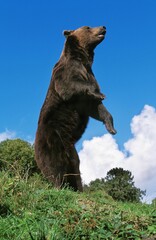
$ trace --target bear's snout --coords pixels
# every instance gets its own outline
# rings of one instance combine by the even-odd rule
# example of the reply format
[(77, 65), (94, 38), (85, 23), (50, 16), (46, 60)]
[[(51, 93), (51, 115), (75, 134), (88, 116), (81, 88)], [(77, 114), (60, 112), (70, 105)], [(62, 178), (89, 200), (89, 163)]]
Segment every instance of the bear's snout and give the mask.
[(103, 27), (99, 27), (98, 31), (97, 36), (101, 38), (105, 38), (104, 37), (106, 33), (106, 27), (102, 26)]
[(100, 29), (100, 33), (104, 35), (106, 32), (106, 27), (104, 26), (103, 25)]

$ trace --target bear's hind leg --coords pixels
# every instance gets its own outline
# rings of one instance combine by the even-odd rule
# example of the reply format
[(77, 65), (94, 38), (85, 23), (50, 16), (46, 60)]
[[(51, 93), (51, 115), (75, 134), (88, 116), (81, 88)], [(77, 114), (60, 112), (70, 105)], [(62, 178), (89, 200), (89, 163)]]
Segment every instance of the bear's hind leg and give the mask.
[(51, 131), (50, 135), (47, 134), (47, 131), (42, 131), (42, 135), (40, 130), (41, 129), (39, 129), (36, 135), (35, 146), (35, 159), (39, 168), (44, 176), (48, 179), (48, 181), (52, 183), (54, 187), (59, 188), (61, 188), (63, 183), (64, 176), (67, 172), (68, 164), (68, 158), (69, 158), (66, 152), (63, 144), (60, 138), (60, 137), (56, 131)]
[(64, 182), (68, 184), (68, 186), (72, 188), (74, 191), (78, 191), (82, 192), (83, 190), (81, 179), (79, 167), (79, 163), (80, 163), (79, 157), (76, 150), (74, 146), (72, 145), (69, 150), (68, 152), (69, 156), (69, 162), (67, 172), (64, 176)]

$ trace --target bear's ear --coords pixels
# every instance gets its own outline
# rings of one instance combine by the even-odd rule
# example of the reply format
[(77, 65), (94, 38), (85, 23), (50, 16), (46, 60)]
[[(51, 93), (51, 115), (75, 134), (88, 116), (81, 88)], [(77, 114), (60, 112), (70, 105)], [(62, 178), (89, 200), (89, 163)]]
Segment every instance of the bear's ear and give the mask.
[(71, 30), (64, 30), (63, 33), (66, 38), (74, 31)]

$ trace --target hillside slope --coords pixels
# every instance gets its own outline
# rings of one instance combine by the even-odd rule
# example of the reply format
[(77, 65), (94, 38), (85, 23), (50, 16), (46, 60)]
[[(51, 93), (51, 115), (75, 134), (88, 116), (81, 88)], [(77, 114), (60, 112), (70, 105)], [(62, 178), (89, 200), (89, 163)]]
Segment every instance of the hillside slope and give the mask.
[(87, 193), (76, 193), (68, 189), (57, 190), (52, 188), (39, 174), (27, 179), (10, 178), (6, 172), (0, 172), (0, 240), (18, 240), (60, 240), (67, 239), (71, 240), (78, 239), (87, 239), (91, 240), (102, 239), (110, 240), (115, 239), (129, 239), (133, 240), (142, 239), (155, 239), (156, 231), (156, 210), (153, 205), (115, 202), (112, 198), (102, 191), (99, 191)]

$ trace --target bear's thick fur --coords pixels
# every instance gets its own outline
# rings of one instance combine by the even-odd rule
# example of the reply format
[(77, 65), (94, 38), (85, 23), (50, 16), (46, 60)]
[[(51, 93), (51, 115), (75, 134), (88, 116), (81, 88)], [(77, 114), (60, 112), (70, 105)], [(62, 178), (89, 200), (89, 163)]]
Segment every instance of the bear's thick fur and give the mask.
[(66, 38), (64, 49), (58, 62), (54, 67), (50, 84), (47, 95), (41, 110), (38, 125), (35, 142), (35, 157), (37, 164), (41, 171), (56, 187), (60, 187), (66, 183), (76, 191), (82, 191), (82, 186), (79, 168), (79, 158), (74, 145), (81, 137), (87, 125), (89, 117), (92, 117), (104, 123), (107, 129), (111, 134), (115, 134), (116, 132), (113, 126), (113, 119), (111, 115), (107, 110), (102, 103), (104, 96), (101, 92), (91, 68), (93, 61), (95, 47), (103, 40), (106, 32), (106, 27), (100, 27), (92, 28), (87, 27), (83, 27), (72, 31), (63, 31)]

